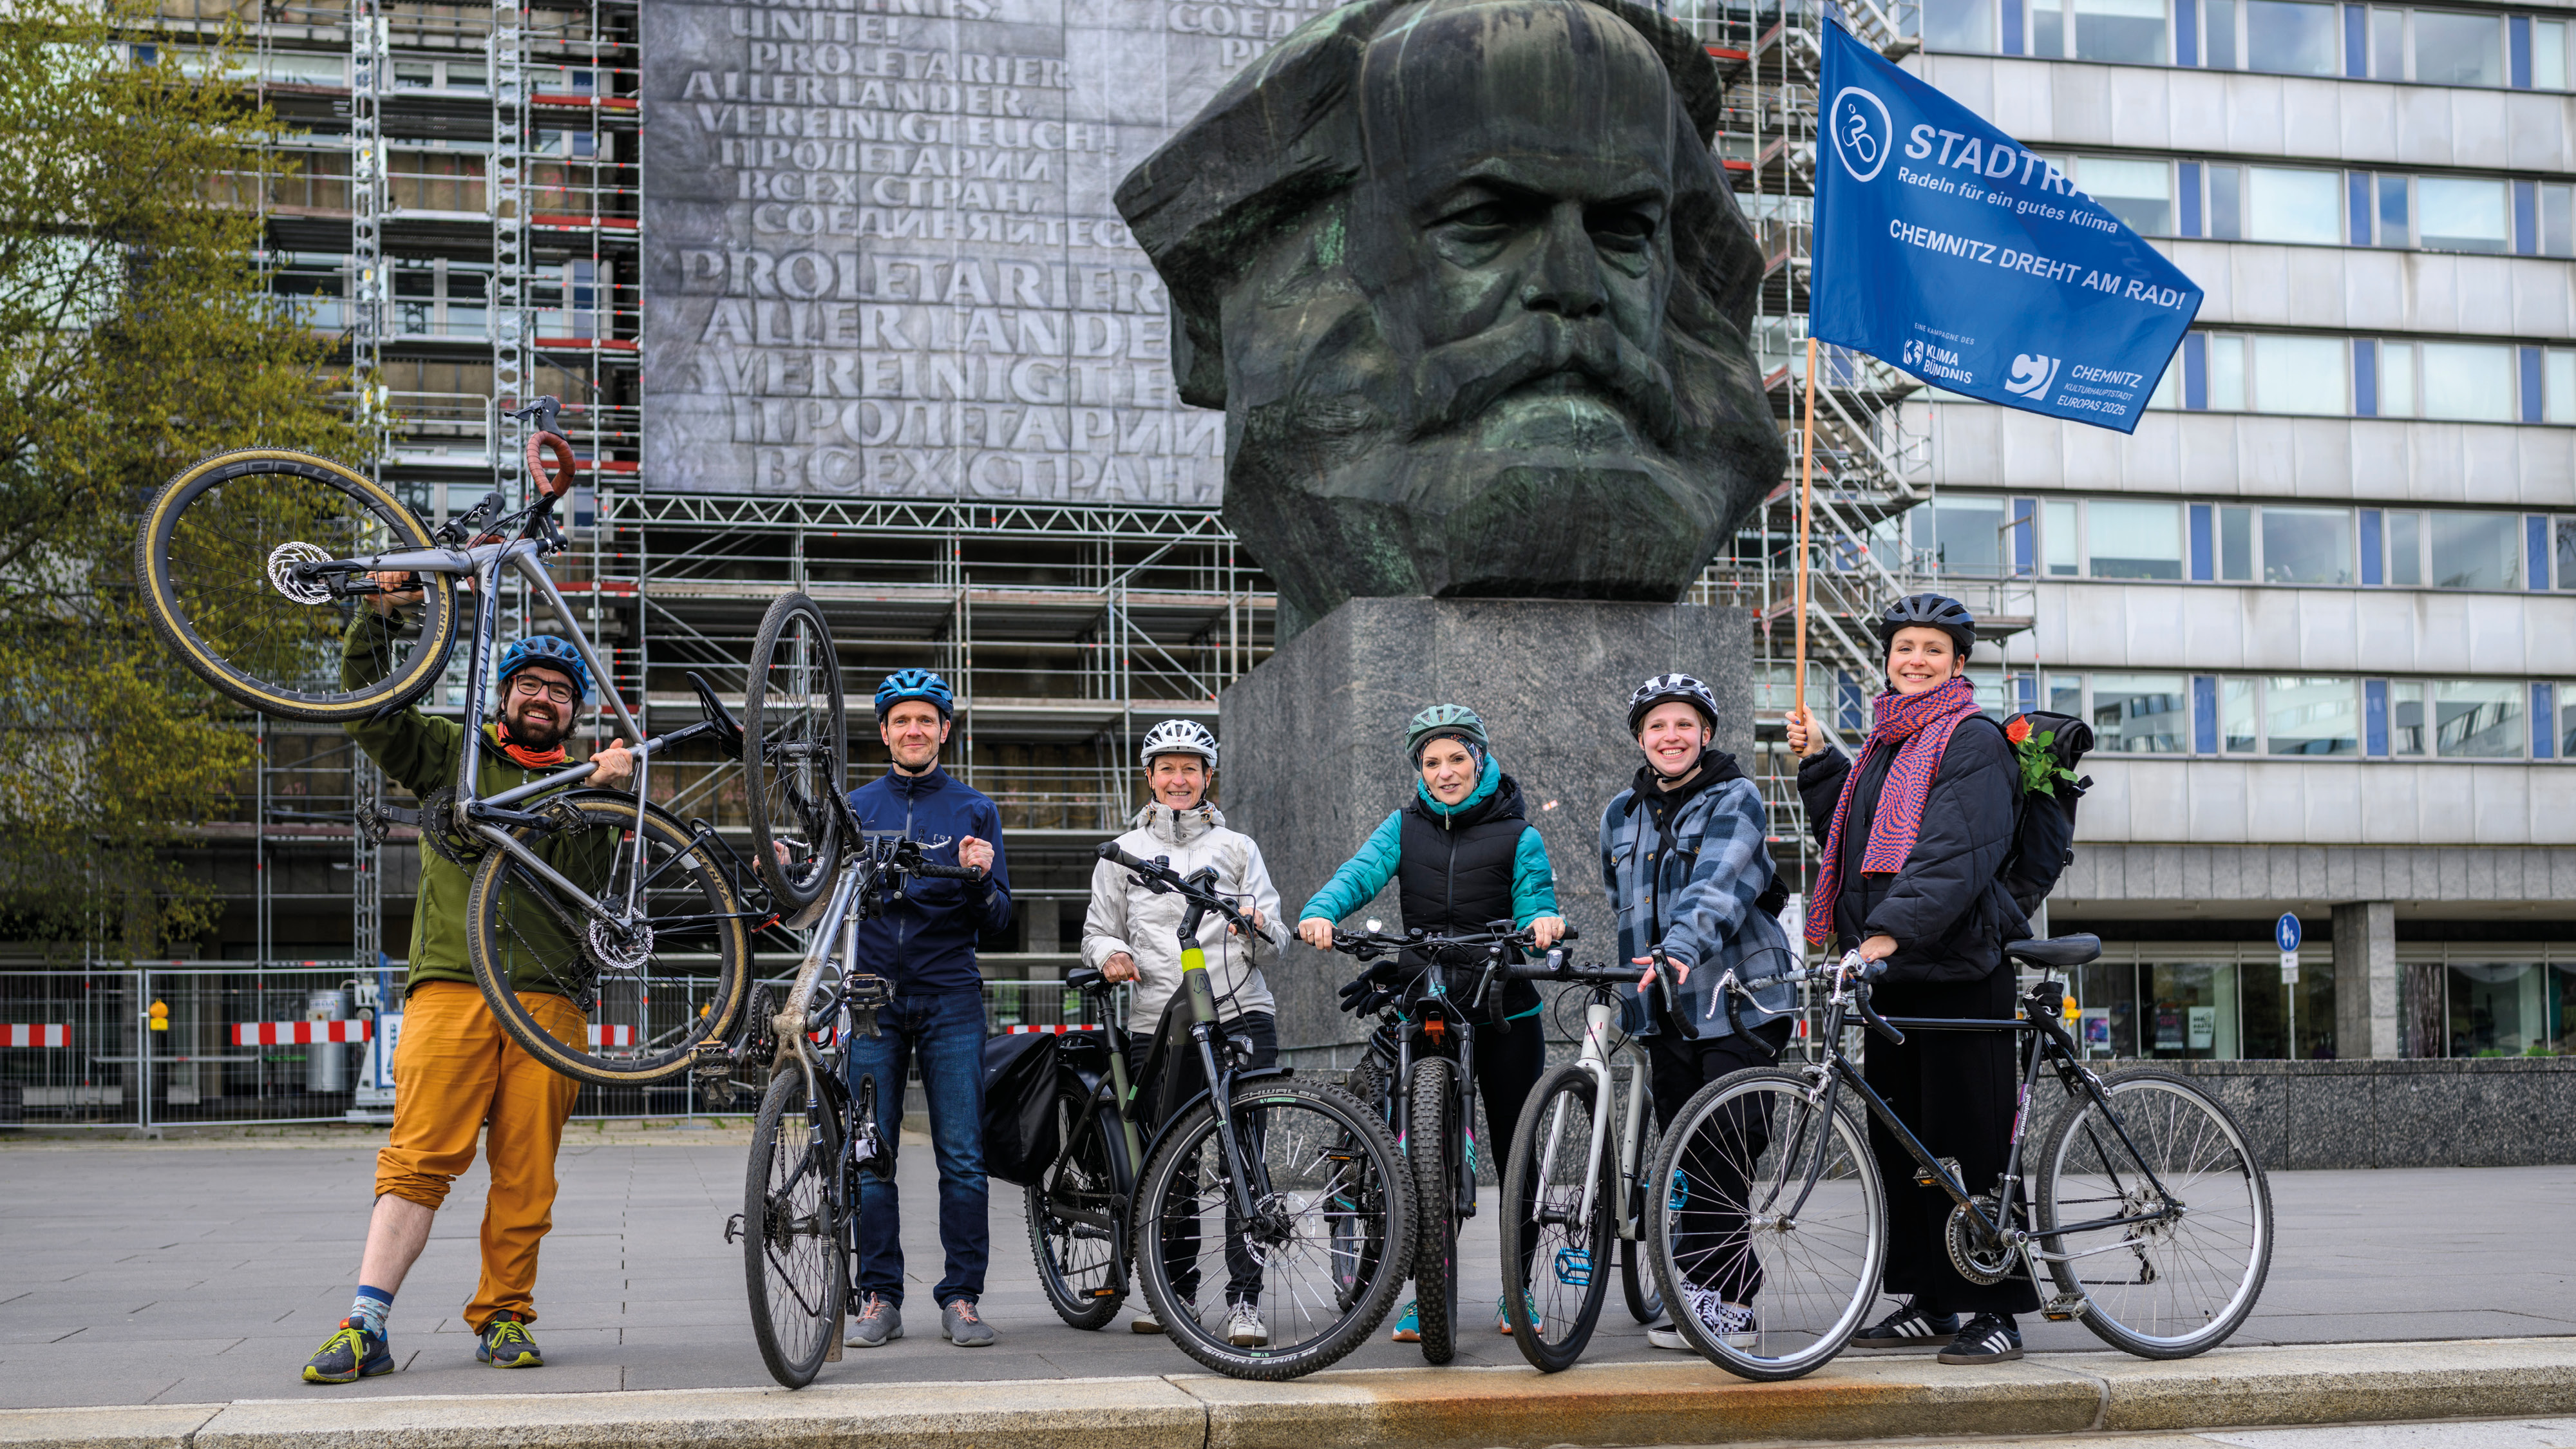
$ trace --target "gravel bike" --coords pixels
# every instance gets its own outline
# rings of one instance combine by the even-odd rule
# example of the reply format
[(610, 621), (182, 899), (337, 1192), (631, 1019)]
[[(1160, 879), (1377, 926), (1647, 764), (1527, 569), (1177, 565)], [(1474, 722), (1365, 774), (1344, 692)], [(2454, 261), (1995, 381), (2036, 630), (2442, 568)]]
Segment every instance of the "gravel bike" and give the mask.
[[(596, 767), (587, 761), (486, 797), (477, 790), (482, 750), (461, 749), (455, 782), (430, 792), (417, 810), (362, 808), (361, 829), (416, 824), (424, 847), (468, 872), (467, 947), (474, 975), (501, 1026), (520, 1047), (562, 1074), (601, 1086), (649, 1083), (705, 1067), (734, 1029), (747, 993), (751, 929), (768, 915), (767, 902), (741, 888), (730, 850), (703, 823), (684, 824), (650, 800), (651, 762), (679, 744), (710, 735), (727, 758), (739, 757), (742, 730), (701, 677), (690, 675), (703, 718), (649, 738), (548, 573), (544, 560), (569, 546), (554, 517), (577, 472), (571, 443), (554, 431), (558, 404), (550, 397), (510, 416), (535, 421), (525, 455), (534, 495), (514, 512), (499, 488), (434, 530), (380, 483), (327, 459), (276, 449), (246, 449), (201, 460), (168, 481), (148, 505), (136, 546), (151, 624), (191, 671), (239, 705), (285, 719), (350, 725), (393, 717), (437, 684), (458, 641), (461, 590), (476, 601), (462, 712), (469, 733), (485, 718), (505, 583), (522, 584), (581, 657), (636, 764), (628, 787), (538, 796), (587, 781)], [(590, 1021), (587, 1042), (558, 1041), (518, 998), (521, 991), (557, 994), (581, 1004)], [(419, 596), (367, 649), (343, 646), (387, 591)], [(378, 575), (408, 575), (389, 591)]]
[[(1422, 1353), (1430, 1363), (1447, 1364), (1455, 1355), (1458, 1308), (1457, 1238), (1461, 1224), (1477, 1212), (1475, 1028), (1486, 1015), (1486, 1003), (1513, 949), (1535, 949), (1534, 937), (1506, 921), (1490, 922), (1486, 931), (1439, 935), (1418, 929), (1398, 937), (1370, 919), (1359, 932), (1335, 932), (1332, 948), (1373, 964), (1341, 989), (1343, 1009), (1361, 1017), (1381, 1015), (1361, 1061), (1350, 1073), (1351, 1093), (1371, 1108), (1402, 1143), (1413, 1178), (1417, 1229), (1411, 1255)], [(1494, 1104), (1491, 1110), (1518, 1111), (1518, 1104)]]
[[(1855, 1101), (1915, 1160), (1915, 1183), (1939, 1189), (1953, 1201), (1943, 1240), (1952, 1267), (1975, 1283), (2028, 1274), (2051, 1321), (2079, 1320), (2108, 1344), (2145, 1358), (2187, 1358), (2224, 1342), (2250, 1314), (2267, 1274), (2275, 1230), (2268, 1184), (2243, 1129), (2211, 1095), (2177, 1075), (2125, 1070), (2106, 1080), (2086, 1066), (2060, 1018), (2071, 1003), (2060, 980), (2043, 978), (2028, 988), (2014, 1020), (1884, 1017), (1871, 1005), (1871, 984), (1884, 969), (1853, 952), (1836, 964), (1717, 984), (1731, 1021), (1755, 988), (1786, 980), (1825, 987), (1821, 1059), (1801, 1070), (1751, 1069), (1703, 1087), (1673, 1120), (1655, 1170), (1654, 1265), (1677, 1327), (1706, 1357), (1748, 1380), (1790, 1380), (1840, 1354), (1878, 1293), (1888, 1240), (1883, 1185)], [(1895, 1043), (1911, 1031), (2010, 1032), (2027, 1043), (2007, 1166), (1994, 1184), (1963, 1183), (1956, 1160), (1935, 1157), (1872, 1089), (1839, 1044), (1849, 1018)], [(2096, 959), (2098, 938), (2080, 935), (2007, 944), (2006, 956), (2051, 972)], [(1755, 1312), (1749, 1330), (1714, 1335), (1695, 1308), (1710, 1293)], [(2054, 1122), (2031, 1144), (2032, 1098), (2048, 1067), (2064, 1095)]]
[[(1404, 1281), (1413, 1233), (1413, 1182), (1397, 1142), (1368, 1110), (1335, 1088), (1295, 1079), (1291, 1067), (1248, 1069), (1251, 1041), (1226, 1035), (1209, 982), (1198, 931), (1212, 913), (1252, 938), (1252, 923), (1220, 892), (1212, 867), (1185, 876), (1104, 842), (1097, 855), (1186, 904), (1178, 930), (1183, 986), (1157, 1027), (1142, 1076), (1151, 1100), (1139, 1101), (1127, 1071), (1127, 1034), (1112, 1021), (1104, 1033), (1066, 1033), (1059, 1075), (1060, 1154), (1026, 1193), (1028, 1230), (1042, 1285), (1060, 1317), (1077, 1328), (1096, 1329), (1111, 1321), (1135, 1281), (1175, 1345), (1203, 1366), (1240, 1379), (1285, 1380), (1323, 1369), (1357, 1348), (1385, 1317)], [(1097, 999), (1109, 990), (1097, 971), (1082, 968), (1066, 981)], [(1249, 1303), (1258, 1325), (1241, 1322), (1240, 1306)]]
[[(1645, 1197), (1639, 1182), (1656, 1154), (1647, 1054), (1634, 1037), (1615, 1037), (1621, 1017), (1619, 989), (1637, 980), (1635, 967), (1575, 966), (1560, 947), (1541, 962), (1504, 967), (1506, 975), (1536, 982), (1570, 983), (1588, 988), (1579, 1056), (1542, 1077), (1521, 1111), (1500, 1186), (1507, 1210), (1500, 1225), (1504, 1310), (1515, 1343), (1533, 1366), (1551, 1373), (1573, 1366), (1589, 1342), (1607, 1295), (1614, 1238), (1627, 1309), (1642, 1324), (1660, 1317), (1662, 1297), (1644, 1257)], [(1616, 1066), (1623, 1056), (1628, 1068), (1623, 1110)]]

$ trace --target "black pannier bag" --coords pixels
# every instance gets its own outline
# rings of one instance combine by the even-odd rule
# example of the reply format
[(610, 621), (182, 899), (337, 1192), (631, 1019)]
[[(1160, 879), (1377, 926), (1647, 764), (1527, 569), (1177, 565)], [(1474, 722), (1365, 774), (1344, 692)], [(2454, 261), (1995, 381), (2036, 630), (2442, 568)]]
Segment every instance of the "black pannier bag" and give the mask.
[(1061, 1144), (1056, 1106), (1060, 1038), (1052, 1033), (1032, 1032), (991, 1036), (984, 1045), (984, 1088), (983, 1135), (987, 1175), (1022, 1186), (1035, 1184), (1058, 1155)]

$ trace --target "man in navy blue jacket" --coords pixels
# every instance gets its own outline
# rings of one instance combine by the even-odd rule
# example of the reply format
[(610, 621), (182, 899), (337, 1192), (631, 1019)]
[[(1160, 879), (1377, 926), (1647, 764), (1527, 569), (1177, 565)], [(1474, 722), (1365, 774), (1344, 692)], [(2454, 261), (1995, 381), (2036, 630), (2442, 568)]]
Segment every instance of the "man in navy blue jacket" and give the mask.
[[(913, 880), (879, 917), (860, 924), (854, 965), (887, 978), (893, 1001), (877, 1013), (881, 1035), (855, 1037), (846, 1053), (850, 1078), (875, 1077), (880, 1132), (895, 1141), (902, 1113), (907, 1062), (917, 1065), (923, 1082), (939, 1179), (939, 1223), (946, 1268), (932, 1296), (942, 1309), (943, 1335), (959, 1346), (990, 1346), (996, 1335), (978, 1312), (989, 1255), (987, 1187), (981, 1136), (984, 1020), (976, 947), (979, 934), (1008, 926), (1012, 905), (995, 804), (938, 767), (954, 713), (951, 690), (937, 674), (908, 668), (889, 676), (876, 692), (875, 709), (892, 768), (849, 797), (867, 834), (954, 844), (929, 853), (985, 872), (982, 881)], [(905, 1274), (895, 1182), (872, 1171), (862, 1174), (859, 1267), (862, 1301), (846, 1343), (874, 1348), (901, 1336)]]

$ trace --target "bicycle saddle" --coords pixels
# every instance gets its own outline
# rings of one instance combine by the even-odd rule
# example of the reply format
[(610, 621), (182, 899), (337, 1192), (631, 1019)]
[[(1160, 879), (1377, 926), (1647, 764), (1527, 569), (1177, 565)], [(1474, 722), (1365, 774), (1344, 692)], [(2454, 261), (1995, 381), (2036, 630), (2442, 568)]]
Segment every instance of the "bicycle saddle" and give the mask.
[(2050, 938), (2007, 943), (2003, 948), (2006, 955), (2019, 961), (2045, 967), (2071, 967), (2093, 962), (2101, 954), (2101, 940), (2096, 934), (2082, 933)]

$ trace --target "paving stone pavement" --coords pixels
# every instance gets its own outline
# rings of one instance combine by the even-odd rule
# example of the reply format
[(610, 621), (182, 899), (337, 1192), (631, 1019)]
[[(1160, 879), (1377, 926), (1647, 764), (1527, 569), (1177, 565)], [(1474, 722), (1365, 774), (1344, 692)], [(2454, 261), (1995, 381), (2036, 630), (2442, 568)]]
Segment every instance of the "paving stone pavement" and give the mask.
[[(577, 1128), (566, 1141), (554, 1229), (543, 1252), (536, 1331), (550, 1362), (544, 1370), (500, 1372), (478, 1365), (459, 1313), (474, 1284), (483, 1170), (461, 1179), (393, 1313), (392, 1340), (404, 1372), (337, 1389), (301, 1385), (296, 1371), (349, 1306), (380, 1132), (213, 1144), (16, 1143), (0, 1147), (0, 1408), (224, 1401), (328, 1394), (399, 1395), (766, 1386), (748, 1324), (740, 1250), (721, 1241), (721, 1224), (742, 1205), (744, 1132), (593, 1133)], [(2271, 1180), (2282, 1231), (2264, 1300), (2237, 1341), (2244, 1345), (2576, 1334), (2576, 1250), (2565, 1208), (2576, 1196), (2576, 1167), (2278, 1173)], [(927, 1146), (907, 1135), (900, 1171), (910, 1281), (907, 1339), (826, 1367), (826, 1380), (968, 1381), (1176, 1373), (1196, 1368), (1158, 1336), (1071, 1330), (1054, 1317), (1033, 1280), (1018, 1188), (993, 1183), (992, 1264), (983, 1310), (1001, 1336), (994, 1347), (962, 1351), (937, 1337), (935, 1179)], [(1517, 1366), (1517, 1351), (1486, 1325), (1496, 1293), (1494, 1229), (1488, 1218), (1469, 1224), (1465, 1302), (1478, 1307), (1460, 1362)], [(1588, 1358), (1599, 1361), (1659, 1359), (1613, 1291)], [(1341, 1368), (1420, 1367), (1419, 1351), (1380, 1335)], [(2033, 1349), (2100, 1348), (2078, 1325), (2029, 1324)]]

